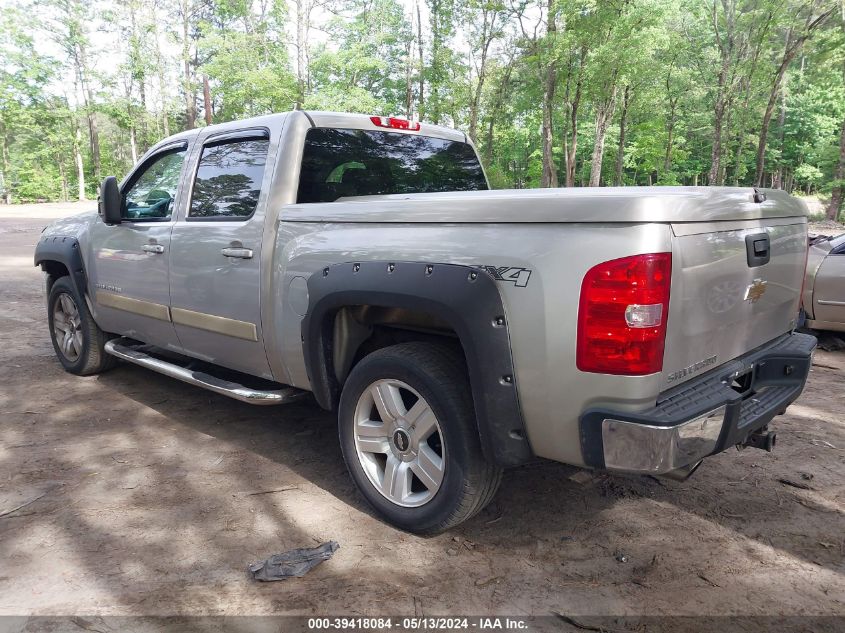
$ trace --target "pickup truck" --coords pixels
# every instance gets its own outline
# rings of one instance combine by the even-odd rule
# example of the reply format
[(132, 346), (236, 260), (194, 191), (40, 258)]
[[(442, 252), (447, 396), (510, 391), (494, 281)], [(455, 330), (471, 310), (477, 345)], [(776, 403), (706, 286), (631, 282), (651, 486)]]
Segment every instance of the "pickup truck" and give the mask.
[(150, 149), (122, 182), (107, 177), (101, 185), (99, 211), (57, 221), (45, 229), (34, 259), (46, 275), (48, 325), (57, 357), (67, 371), (82, 375), (104, 371), (120, 359), (255, 405), (285, 404), (311, 392), (319, 406), (337, 412), (339, 440), (350, 476), (377, 513), (396, 526), (418, 533), (440, 532), (474, 515), (492, 499), (505, 469), (543, 458), (594, 469), (686, 478), (704, 458), (734, 446), (772, 449), (776, 438), (767, 425), (801, 394), (810, 368), (815, 338), (795, 331), (807, 249), (806, 213), (803, 204), (780, 191), (745, 188), (673, 187), (491, 190), (471, 141), (456, 130), (390, 117), (296, 111), (190, 130), (165, 139)]

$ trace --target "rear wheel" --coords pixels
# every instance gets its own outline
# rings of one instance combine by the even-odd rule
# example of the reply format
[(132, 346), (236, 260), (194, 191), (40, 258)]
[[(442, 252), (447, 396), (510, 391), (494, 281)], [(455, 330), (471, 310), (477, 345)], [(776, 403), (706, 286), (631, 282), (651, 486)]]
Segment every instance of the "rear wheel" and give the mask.
[(79, 375), (89, 375), (107, 370), (115, 364), (115, 359), (104, 352), (104, 346), (109, 337), (95, 323), (83, 298), (79, 295), (67, 276), (58, 279), (53, 283), (48, 296), (48, 322), (52, 341), (57, 357), (66, 371)]
[(358, 488), (380, 515), (397, 527), (417, 533), (433, 533), (445, 530), (471, 517), (490, 501), (501, 479), (501, 470), (485, 461), (480, 446), (465, 365), (461, 356), (447, 347), (415, 342), (388, 347), (370, 354), (355, 366), (344, 386), (339, 410), (339, 435), (346, 464)]

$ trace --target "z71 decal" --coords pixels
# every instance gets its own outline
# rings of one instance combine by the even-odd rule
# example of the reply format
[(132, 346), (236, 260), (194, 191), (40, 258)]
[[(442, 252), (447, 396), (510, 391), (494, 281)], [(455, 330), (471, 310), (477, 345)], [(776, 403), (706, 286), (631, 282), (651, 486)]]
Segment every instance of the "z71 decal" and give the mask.
[(532, 270), (520, 267), (494, 266), (481, 266), (482, 269), (492, 276), (495, 280), (514, 283), (518, 287), (523, 287), (527, 286)]

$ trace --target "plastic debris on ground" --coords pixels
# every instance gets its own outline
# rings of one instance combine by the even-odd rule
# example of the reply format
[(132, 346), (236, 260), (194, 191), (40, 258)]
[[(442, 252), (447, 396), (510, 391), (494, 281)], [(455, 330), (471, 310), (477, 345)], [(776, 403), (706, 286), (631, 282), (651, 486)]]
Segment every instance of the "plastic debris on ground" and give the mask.
[(249, 565), (248, 570), (254, 580), (261, 581), (276, 581), (294, 577), (301, 577), (324, 561), (329, 559), (340, 546), (336, 541), (330, 541), (313, 548), (301, 548), (274, 555), (265, 560)]

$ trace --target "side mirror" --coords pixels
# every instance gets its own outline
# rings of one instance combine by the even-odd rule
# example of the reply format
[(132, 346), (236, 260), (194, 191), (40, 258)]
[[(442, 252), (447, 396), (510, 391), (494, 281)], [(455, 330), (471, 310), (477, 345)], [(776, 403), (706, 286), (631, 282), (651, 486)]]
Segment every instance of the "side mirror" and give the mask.
[(102, 181), (98, 203), (98, 212), (103, 221), (109, 225), (119, 224), (122, 220), (122, 198), (116, 177), (110, 175)]

